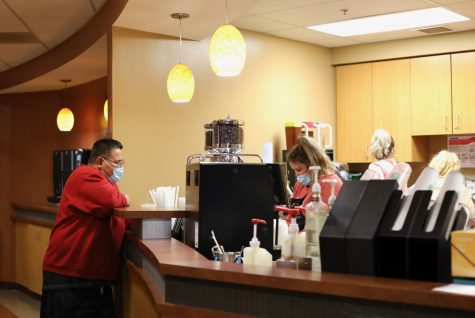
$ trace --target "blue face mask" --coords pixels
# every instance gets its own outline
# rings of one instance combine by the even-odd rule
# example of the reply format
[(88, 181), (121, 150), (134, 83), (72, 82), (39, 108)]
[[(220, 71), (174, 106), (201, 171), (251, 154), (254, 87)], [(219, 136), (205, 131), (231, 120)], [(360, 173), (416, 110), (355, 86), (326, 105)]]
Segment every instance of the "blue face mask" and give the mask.
[(311, 182), (311, 178), (309, 174), (308, 173), (301, 175), (297, 176), (297, 181), (301, 183), (301, 184), (305, 186), (310, 185)]
[(113, 173), (110, 177), (109, 175), (108, 178), (111, 183), (115, 183), (120, 181), (123, 176), (124, 171), (124, 167), (117, 167), (113, 168)]
[(104, 162), (105, 162), (112, 168), (113, 172), (111, 176), (107, 176), (109, 181), (112, 183), (115, 183), (120, 181), (123, 176), (124, 171), (124, 167), (123, 166), (113, 167), (105, 160)]

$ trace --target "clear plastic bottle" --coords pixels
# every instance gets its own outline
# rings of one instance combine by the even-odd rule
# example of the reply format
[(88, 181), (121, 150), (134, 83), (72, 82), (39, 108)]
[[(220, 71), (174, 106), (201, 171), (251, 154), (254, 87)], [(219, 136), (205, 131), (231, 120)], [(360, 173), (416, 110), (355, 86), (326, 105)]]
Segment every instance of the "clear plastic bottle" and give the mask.
[(291, 214), (291, 222), (288, 228), (288, 235), (284, 236), (282, 240), (282, 250), (281, 252), (283, 257), (286, 258), (294, 257), (294, 247), (296, 239), (298, 235), (299, 229), (298, 225), (296, 222), (296, 213), (293, 211), (298, 212), (298, 210), (297, 209), (289, 209), (289, 214)]
[(306, 239), (306, 252), (307, 256), (320, 256), (319, 241), (319, 236), (328, 215), (329, 209), (327, 205), (322, 202), (321, 195), (321, 190), (320, 186), (318, 182), (318, 172), (321, 168), (317, 166), (313, 166), (309, 168), (314, 172), (314, 182), (312, 186), (312, 200), (307, 204), (305, 208), (306, 212), (306, 221), (305, 225)]

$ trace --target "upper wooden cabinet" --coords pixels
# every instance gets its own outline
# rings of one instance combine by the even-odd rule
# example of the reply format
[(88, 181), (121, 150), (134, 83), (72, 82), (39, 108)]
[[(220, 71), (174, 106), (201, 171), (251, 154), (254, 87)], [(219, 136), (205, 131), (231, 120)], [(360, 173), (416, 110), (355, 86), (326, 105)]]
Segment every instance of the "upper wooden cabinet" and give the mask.
[(411, 130), (411, 66), (408, 58), (403, 60), (399, 60), (379, 62), (372, 63), (373, 110), (373, 125), (374, 129), (382, 128), (388, 131), (395, 140), (396, 158), (402, 161), (425, 161), (427, 153), (427, 147), (426, 140), (412, 137)]
[(452, 54), (452, 103), (453, 125), (453, 134), (460, 134), (475, 133), (475, 52), (469, 52), (465, 53)]
[(371, 64), (357, 64), (355, 65), (341, 66), (336, 68), (336, 90), (337, 110), (336, 114), (337, 118), (336, 131), (337, 141), (336, 156), (337, 160), (343, 162), (369, 162), (371, 158), (368, 155), (367, 149), (369, 144), (373, 129), (372, 124), (372, 83)]
[(411, 119), (412, 135), (429, 135), (452, 134), (452, 115), (451, 92), (451, 66), (450, 55), (440, 55), (434, 56), (410, 59), (411, 67)]

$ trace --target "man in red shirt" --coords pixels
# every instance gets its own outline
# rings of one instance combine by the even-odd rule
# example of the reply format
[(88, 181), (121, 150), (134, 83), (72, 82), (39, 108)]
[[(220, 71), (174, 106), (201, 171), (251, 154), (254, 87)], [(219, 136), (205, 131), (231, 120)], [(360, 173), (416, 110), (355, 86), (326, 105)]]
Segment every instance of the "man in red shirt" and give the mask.
[(121, 265), (121, 250), (125, 232), (125, 221), (113, 216), (113, 208), (129, 206), (128, 197), (120, 192), (116, 183), (121, 179), (123, 172), (122, 143), (113, 139), (101, 139), (94, 144), (88, 163), (76, 169), (69, 177), (65, 185), (47, 250), (43, 262), (43, 285), (41, 309), (41, 318), (64, 317), (116, 317), (113, 299), (112, 286), (118, 276)]

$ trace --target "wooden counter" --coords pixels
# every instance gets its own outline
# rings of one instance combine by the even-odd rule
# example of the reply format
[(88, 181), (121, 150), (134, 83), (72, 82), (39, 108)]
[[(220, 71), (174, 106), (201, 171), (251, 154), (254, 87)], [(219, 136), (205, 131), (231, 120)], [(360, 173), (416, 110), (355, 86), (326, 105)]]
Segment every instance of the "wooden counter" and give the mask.
[(354, 316), (375, 317), (473, 317), (475, 310), (475, 297), (436, 292), (431, 289), (444, 284), (432, 282), (415, 281), (295, 270), (244, 265), (209, 261), (193, 249), (173, 239), (151, 240), (139, 240), (129, 235), (128, 240), (129, 257), (136, 267), (151, 272), (150, 277), (160, 277), (160, 299), (155, 301), (158, 309), (161, 304), (170, 304), (204, 308), (239, 314), (275, 317), (302, 316), (311, 311), (313, 316), (324, 317)]
[(182, 218), (190, 216), (193, 212), (188, 212), (184, 209), (174, 208), (167, 208), (147, 207), (135, 206), (134, 205), (127, 207), (114, 209), (114, 216), (131, 220), (131, 227), (133, 235), (140, 239), (152, 239), (171, 238), (171, 218)]
[(114, 209), (114, 214), (115, 216), (127, 219), (145, 219), (149, 218), (156, 219), (165, 219), (185, 217), (188, 215), (185, 209), (173, 208), (166, 208), (146, 207), (142, 207), (133, 205), (128, 207), (122, 208), (118, 208)]
[(31, 204), (13, 203), (12, 206), (15, 210), (15, 214), (11, 218), (13, 221), (18, 222), (29, 223), (37, 225), (52, 228), (58, 209), (58, 205), (53, 203), (35, 204)]

